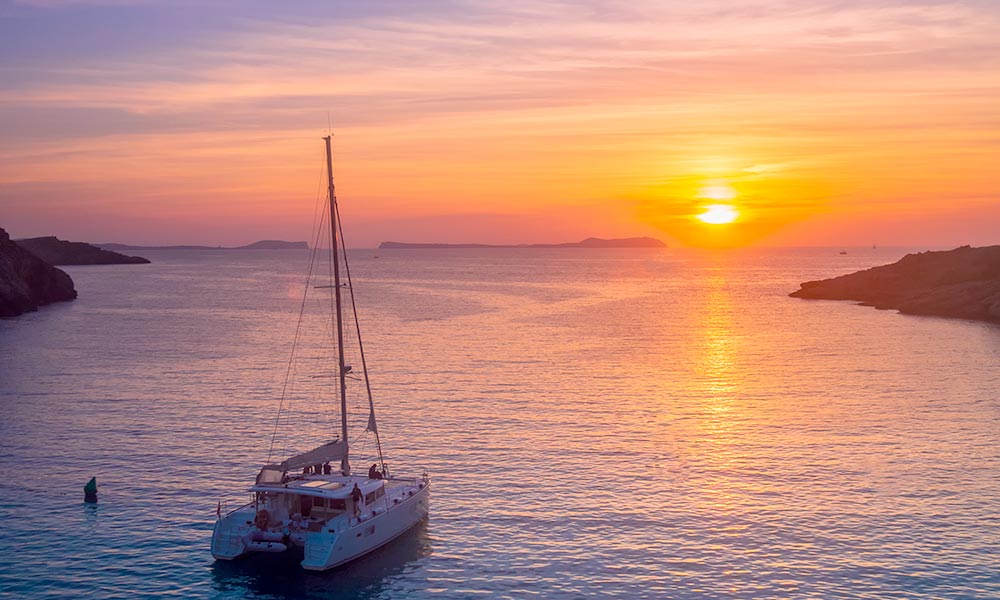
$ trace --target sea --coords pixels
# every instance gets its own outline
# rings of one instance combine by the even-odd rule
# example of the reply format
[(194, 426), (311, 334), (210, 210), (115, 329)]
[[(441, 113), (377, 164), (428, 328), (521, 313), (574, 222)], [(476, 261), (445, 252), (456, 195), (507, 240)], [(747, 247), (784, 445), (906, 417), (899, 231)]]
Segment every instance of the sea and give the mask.
[[(0, 322), (0, 598), (422, 599), (427, 598), (733, 598), (1000, 599), (1000, 325), (898, 314), (844, 302), (789, 299), (799, 283), (893, 262), (908, 248), (832, 248), (739, 250), (512, 248), (349, 251), (352, 281), (384, 457), (395, 475), (430, 475), (431, 516), (397, 541), (347, 566), (324, 573), (305, 572), (287, 555), (259, 555), (229, 563), (212, 559), (209, 543), (218, 512), (244, 503), (259, 467), (334, 438), (339, 430), (328, 294), (315, 277), (330, 267), (318, 262), (307, 287), (310, 251), (149, 250), (149, 265), (67, 267), (80, 298)], [(359, 353), (352, 350), (350, 417), (353, 466), (367, 470), (375, 451)], [(83, 486), (93, 476), (100, 487), (98, 504), (84, 504)]]

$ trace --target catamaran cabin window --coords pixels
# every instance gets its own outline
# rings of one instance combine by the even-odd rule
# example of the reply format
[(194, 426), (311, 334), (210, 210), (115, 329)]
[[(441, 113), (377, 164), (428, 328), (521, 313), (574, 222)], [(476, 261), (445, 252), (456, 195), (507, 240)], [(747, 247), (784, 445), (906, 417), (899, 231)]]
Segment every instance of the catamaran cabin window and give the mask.
[(327, 513), (332, 513), (338, 511), (342, 511), (346, 510), (345, 499), (325, 498), (313, 497), (313, 510), (318, 509)]
[(385, 494), (384, 488), (380, 487), (374, 491), (369, 493), (365, 497), (365, 504), (370, 504), (379, 498), (383, 497)]

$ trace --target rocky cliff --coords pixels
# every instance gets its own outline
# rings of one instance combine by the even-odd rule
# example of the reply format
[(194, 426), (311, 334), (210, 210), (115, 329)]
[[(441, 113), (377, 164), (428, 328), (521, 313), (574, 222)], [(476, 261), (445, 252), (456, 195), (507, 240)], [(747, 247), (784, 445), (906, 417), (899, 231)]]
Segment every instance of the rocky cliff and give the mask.
[(129, 256), (81, 242), (72, 242), (61, 240), (53, 236), (15, 240), (16, 243), (50, 264), (55, 265), (88, 265), (111, 264), (141, 264), (150, 263), (148, 259), (136, 256)]
[(898, 262), (830, 279), (801, 283), (801, 289), (789, 295), (793, 297), (809, 299), (855, 300), (867, 306), (885, 309), (895, 309), (902, 313), (950, 317), (1000, 322), (1000, 245), (976, 248), (965, 246), (949, 251), (926, 252), (907, 255)]
[(6, 231), (0, 228), (0, 317), (9, 317), (35, 310), (39, 306), (58, 301), (66, 301), (75, 299), (77, 295), (73, 282), (69, 275), (47, 263), (11, 241)]

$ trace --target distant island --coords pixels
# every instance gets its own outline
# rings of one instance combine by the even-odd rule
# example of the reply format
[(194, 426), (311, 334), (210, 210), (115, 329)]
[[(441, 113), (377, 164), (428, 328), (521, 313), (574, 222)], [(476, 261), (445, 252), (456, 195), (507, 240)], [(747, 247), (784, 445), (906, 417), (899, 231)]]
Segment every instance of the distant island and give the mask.
[(931, 251), (907, 255), (898, 262), (830, 279), (802, 283), (799, 290), (788, 295), (794, 297), (808, 299), (850, 300), (880, 309), (894, 309), (904, 314), (927, 315), (988, 321), (1000, 323), (1000, 245), (976, 248), (965, 246), (948, 251)]
[(74, 300), (77, 296), (73, 281), (67, 273), (49, 264), (10, 240), (8, 233), (0, 227), (0, 317), (11, 317), (35, 310), (40, 306), (54, 302)]
[(234, 247), (192, 245), (150, 246), (138, 246), (115, 243), (103, 243), (94, 245), (107, 250), (124, 251), (159, 250), (282, 250), (309, 250), (308, 242), (302, 241), (262, 240), (247, 245)]
[(61, 240), (54, 236), (14, 240), (15, 243), (51, 265), (96, 265), (119, 264), (146, 264), (150, 262), (147, 258), (135, 256), (129, 256), (81, 242), (73, 242)]
[(504, 245), (465, 243), (454, 244), (444, 243), (412, 243), (389, 241), (383, 242), (379, 245), (379, 249), (429, 249), (452, 248), (666, 248), (666, 244), (654, 238), (644, 237), (606, 239), (590, 237), (578, 242), (573, 242), (549, 244), (528, 244)]

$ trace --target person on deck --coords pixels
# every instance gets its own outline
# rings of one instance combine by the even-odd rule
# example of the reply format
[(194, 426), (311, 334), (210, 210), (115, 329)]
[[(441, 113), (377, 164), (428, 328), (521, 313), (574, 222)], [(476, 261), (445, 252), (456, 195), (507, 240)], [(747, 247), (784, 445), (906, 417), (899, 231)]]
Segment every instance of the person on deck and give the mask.
[(379, 480), (383, 479), (383, 475), (378, 469), (376, 464), (372, 464), (369, 470), (368, 475), (369, 479)]
[(360, 516), (361, 508), (363, 501), (363, 495), (360, 489), (356, 483), (355, 483), (351, 493), (351, 497), (353, 502), (354, 512), (354, 516), (356, 517)]

